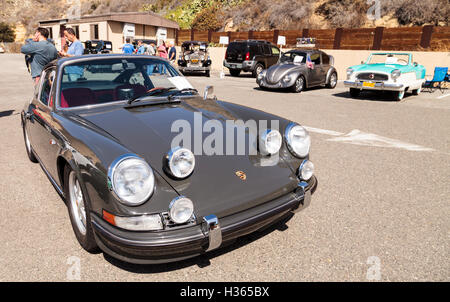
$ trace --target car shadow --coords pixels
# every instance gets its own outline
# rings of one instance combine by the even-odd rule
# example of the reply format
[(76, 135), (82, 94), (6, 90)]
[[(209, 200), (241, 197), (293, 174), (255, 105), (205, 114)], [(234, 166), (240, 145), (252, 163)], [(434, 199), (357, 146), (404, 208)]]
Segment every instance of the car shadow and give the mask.
[(287, 223), (295, 214), (289, 213), (279, 221), (253, 233), (240, 237), (216, 250), (188, 259), (176, 262), (161, 264), (134, 264), (125, 262), (117, 259), (105, 253), (103, 255), (106, 261), (119, 268), (133, 273), (146, 274), (153, 274), (174, 271), (196, 265), (200, 268), (205, 268), (211, 264), (210, 260), (245, 246), (277, 230), (280, 231), (284, 231), (288, 229)]
[[(1, 111), (0, 114), (0, 118), (3, 117), (9, 116), (14, 114), (12, 113), (14, 113), (14, 110), (7, 110), (5, 111)], [(16, 113), (16, 114), (13, 115), (15, 115), (19, 114), (20, 113)]]
[[(351, 97), (350, 93), (347, 91), (343, 92), (341, 92), (333, 94), (332, 95), (339, 98), (357, 100), (375, 102), (397, 102), (394, 98), (394, 96), (388, 91), (362, 91), (359, 96), (355, 98)], [(409, 92), (405, 93), (404, 97), (401, 102), (405, 101), (406, 100), (413, 95)]]

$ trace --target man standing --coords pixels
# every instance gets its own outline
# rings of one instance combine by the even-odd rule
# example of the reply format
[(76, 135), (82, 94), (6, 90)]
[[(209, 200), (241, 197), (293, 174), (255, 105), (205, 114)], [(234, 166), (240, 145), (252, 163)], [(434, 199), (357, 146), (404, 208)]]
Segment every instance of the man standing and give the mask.
[(124, 54), (133, 54), (134, 52), (134, 47), (131, 43), (131, 40), (128, 36), (126, 39), (126, 43), (121, 47), (120, 48)]
[(41, 73), (43, 69), (48, 63), (57, 58), (58, 53), (54, 45), (47, 40), (49, 36), (49, 32), (47, 29), (39, 27), (36, 31), (32, 41), (29, 42), (22, 46), (21, 51), (24, 54), (30, 56), (31, 64), (31, 75), (36, 86), (39, 81)]
[[(76, 36), (75, 31), (71, 28), (65, 28), (64, 33), (65, 39), (70, 42), (70, 46), (69, 46), (67, 51), (62, 51), (58, 53), (63, 57), (70, 57), (79, 56), (83, 55), (84, 51), (83, 45)], [(79, 66), (69, 66), (65, 68), (65, 72), (68, 76), (70, 81), (76, 81), (81, 78), (84, 72), (83, 68)]]
[(144, 54), (146, 52), (146, 48), (142, 41), (143, 40), (139, 40), (137, 45), (138, 51), (137, 49), (137, 54)]
[(170, 64), (175, 64), (176, 58), (176, 49), (173, 42), (171, 41), (169, 44), (170, 47), (168, 55), (169, 57), (169, 61), (172, 63)]

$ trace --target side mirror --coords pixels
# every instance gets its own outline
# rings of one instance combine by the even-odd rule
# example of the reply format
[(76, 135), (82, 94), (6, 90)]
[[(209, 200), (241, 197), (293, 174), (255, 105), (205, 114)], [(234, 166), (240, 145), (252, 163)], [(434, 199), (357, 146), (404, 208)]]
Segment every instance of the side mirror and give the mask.
[(207, 86), (205, 87), (204, 96), (204, 100), (207, 100), (209, 94), (212, 94), (214, 91), (214, 87), (212, 86)]
[(417, 64), (419, 63), (415, 62), (413, 63), (414, 67), (417, 67), (419, 65)]

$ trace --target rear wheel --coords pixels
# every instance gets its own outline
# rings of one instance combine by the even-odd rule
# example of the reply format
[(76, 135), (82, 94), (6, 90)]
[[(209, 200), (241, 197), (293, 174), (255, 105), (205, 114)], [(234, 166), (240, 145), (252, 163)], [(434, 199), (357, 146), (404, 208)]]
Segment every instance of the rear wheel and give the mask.
[(25, 144), (26, 150), (28, 157), (29, 158), (31, 162), (35, 163), (39, 162), (38, 161), (31, 146), (31, 143), (28, 136), (25, 125), (23, 127), (23, 131)]
[(240, 75), (241, 71), (242, 70), (233, 69), (228, 70), (230, 71), (231, 76), (236, 77), (238, 77)]
[(360, 89), (352, 88), (350, 88), (349, 92), (352, 98), (356, 98), (360, 95), (361, 91)]
[(337, 74), (338, 73), (334, 72), (333, 73), (330, 77), (328, 84), (326, 86), (327, 88), (334, 89), (336, 87), (337, 83)]
[(260, 63), (257, 63), (255, 67), (255, 68), (252, 73), (253, 77), (255, 77), (255, 78), (264, 70), (264, 66)]
[(94, 253), (99, 250), (95, 240), (91, 222), (90, 207), (85, 191), (82, 184), (79, 180), (76, 172), (71, 169), (69, 165), (66, 165), (64, 172), (64, 189), (70, 218), (73, 230), (78, 241), (83, 248), (90, 253)]
[(291, 89), (292, 89), (293, 92), (299, 93), (303, 91), (304, 90), (305, 82), (304, 77), (300, 75), (296, 80), (294, 84)]

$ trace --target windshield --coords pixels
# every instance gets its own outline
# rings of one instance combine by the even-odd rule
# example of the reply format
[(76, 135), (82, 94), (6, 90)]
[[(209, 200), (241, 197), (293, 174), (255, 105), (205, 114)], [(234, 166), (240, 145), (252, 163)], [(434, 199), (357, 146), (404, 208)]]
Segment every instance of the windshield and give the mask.
[(408, 65), (409, 61), (409, 55), (405, 54), (372, 54), (372, 55), (367, 63), (368, 64), (385, 64), (390, 65), (395, 64), (404, 65)]
[(157, 88), (168, 88), (175, 87), (175, 91), (193, 87), (185, 78), (180, 76), (176, 69), (164, 60), (148, 58), (128, 58), (124, 59), (102, 59), (86, 61), (79, 63), (69, 65), (64, 67), (61, 82), (60, 107), (65, 108), (99, 104), (132, 99), (137, 97), (146, 95), (150, 90)]
[(295, 63), (306, 63), (307, 54), (302, 52), (287, 52), (282, 55), (280, 59), (280, 62), (290, 62), (290, 63), (294, 62), (294, 58), (295, 59)]

